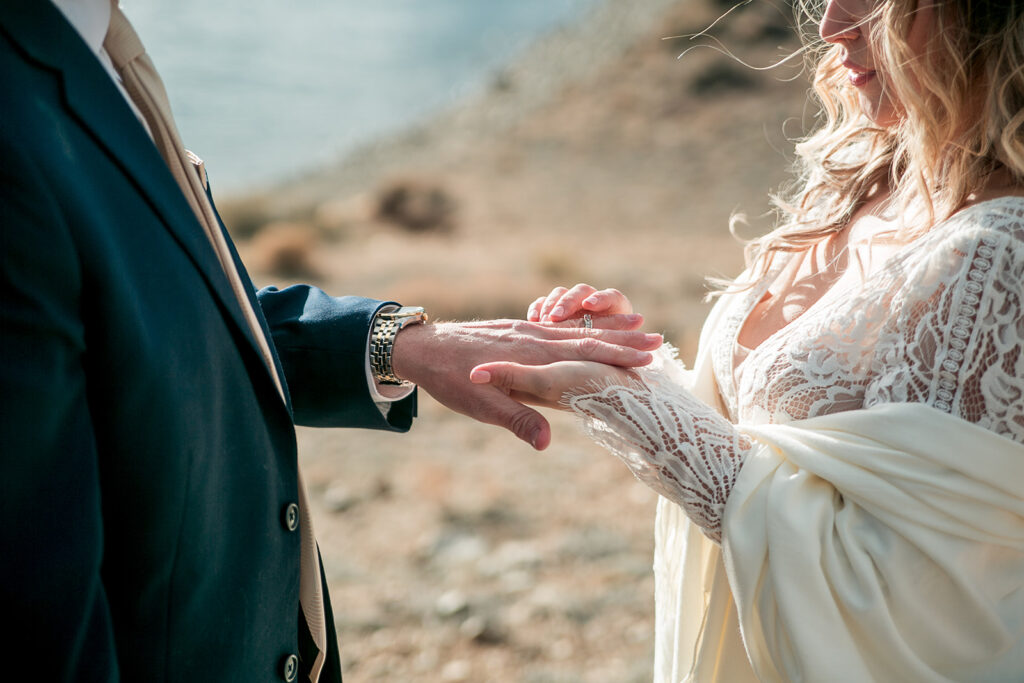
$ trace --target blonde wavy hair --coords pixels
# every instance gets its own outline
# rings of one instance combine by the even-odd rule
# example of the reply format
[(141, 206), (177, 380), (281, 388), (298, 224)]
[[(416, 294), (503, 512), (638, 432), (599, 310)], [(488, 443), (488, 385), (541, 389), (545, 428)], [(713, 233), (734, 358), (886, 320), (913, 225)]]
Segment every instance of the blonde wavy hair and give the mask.
[[(971, 195), (982, 189), (991, 174), (1005, 170), (1017, 185), (1024, 181), (1024, 0), (882, 0), (870, 18), (876, 70), (886, 75), (885, 85), (900, 111), (899, 121), (887, 128), (874, 125), (861, 110), (855, 89), (848, 83), (839, 45), (828, 45), (805, 30), (805, 50), (817, 57), (812, 89), (821, 105), (818, 128), (796, 145), (796, 177), (789, 188), (772, 197), (781, 224), (775, 230), (748, 243), (746, 253), (753, 279), (763, 276), (778, 253), (802, 251), (843, 228), (876, 188), (888, 188), (891, 205), (903, 214), (912, 206), (925, 211), (926, 220), (897, 229), (896, 239), (912, 240), (965, 205)], [(935, 2), (935, 24), (923, 58), (915, 58), (906, 40), (919, 2)], [(817, 26), (825, 7), (823, 0), (797, 0), (801, 27)]]

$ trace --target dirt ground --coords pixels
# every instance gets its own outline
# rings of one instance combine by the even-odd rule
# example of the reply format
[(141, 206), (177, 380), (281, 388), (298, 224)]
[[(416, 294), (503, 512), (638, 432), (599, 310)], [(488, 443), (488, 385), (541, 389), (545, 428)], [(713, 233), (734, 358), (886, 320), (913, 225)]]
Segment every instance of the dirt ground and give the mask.
[[(808, 127), (807, 84), (799, 63), (758, 71), (707, 47), (679, 53), (712, 39), (668, 38), (699, 32), (732, 6), (712, 0), (653, 0), (649, 3), (611, 3), (586, 21), (551, 38), (499, 75), (485, 95), (406, 134), (365, 148), (335, 167), (220, 204), (257, 282), (312, 281), (335, 294), (359, 294), (423, 305), (438, 319), (522, 316), (529, 301), (557, 285), (584, 281), (623, 289), (649, 321), (691, 359), (706, 306), (707, 275), (735, 275), (742, 266), (742, 247), (728, 232), (729, 216), (738, 210), (751, 216), (750, 235), (769, 226), (767, 193), (787, 178), (793, 140)], [(555, 435), (551, 448), (539, 454), (501, 430), (449, 413), (421, 394), (420, 416), (409, 435), (331, 430), (300, 430), (300, 454), (315, 505), (314, 518), (331, 590), (347, 681), (488, 681), (625, 683), (651, 680), (653, 635), (652, 525), (656, 495), (634, 480), (622, 464), (583, 437), (569, 415), (551, 414)], [(797, 48), (789, 9), (766, 1), (737, 7), (710, 34), (748, 64), (766, 66)]]

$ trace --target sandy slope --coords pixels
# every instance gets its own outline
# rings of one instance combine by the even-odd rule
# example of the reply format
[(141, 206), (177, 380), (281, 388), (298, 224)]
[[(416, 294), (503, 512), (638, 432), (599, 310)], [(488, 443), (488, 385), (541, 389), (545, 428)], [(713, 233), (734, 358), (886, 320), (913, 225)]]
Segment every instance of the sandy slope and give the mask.
[[(728, 8), (708, 0), (612, 2), (593, 18), (542, 43), (518, 65), (499, 75), (487, 96), (395, 139), (367, 148), (339, 165), (266, 192), (221, 203), (230, 227), (252, 236), (241, 247), (259, 282), (311, 278), (332, 292), (361, 294), (423, 304), (438, 318), (521, 315), (528, 301), (555, 285), (586, 281), (625, 290), (651, 323), (691, 356), (703, 314), (704, 275), (736, 273), (742, 262), (740, 246), (727, 234), (728, 216), (737, 208), (757, 215), (767, 208), (766, 192), (785, 178), (791, 137), (802, 132), (806, 83), (793, 67), (764, 72), (747, 69), (707, 48), (675, 57), (695, 42), (661, 38), (698, 31)], [(501, 431), (449, 414), (426, 397), (411, 435), (302, 430), (300, 449), (314, 498), (318, 533), (332, 590), (348, 681), (649, 681), (652, 637), (651, 521), (656, 496), (633, 480), (622, 465), (579, 435), (568, 416), (554, 415), (555, 443), (540, 455)], [(795, 47), (784, 28), (790, 17), (762, 2), (733, 13), (717, 25), (713, 34), (749, 62), (764, 66)], [(447, 228), (413, 234), (377, 217), (381, 189), (396, 183), (435, 189), (449, 208)]]

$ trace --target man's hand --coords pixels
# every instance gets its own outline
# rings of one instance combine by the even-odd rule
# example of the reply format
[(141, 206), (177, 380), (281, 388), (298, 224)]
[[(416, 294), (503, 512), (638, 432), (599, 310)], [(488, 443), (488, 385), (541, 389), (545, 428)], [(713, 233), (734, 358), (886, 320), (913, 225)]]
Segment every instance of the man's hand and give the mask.
[(503, 361), (525, 365), (544, 365), (561, 361), (589, 361), (627, 368), (647, 365), (652, 359), (650, 352), (662, 344), (662, 336), (632, 331), (641, 321), (640, 316), (622, 315), (602, 318), (602, 329), (584, 329), (575, 321), (562, 325), (539, 324), (518, 320), (503, 320), (467, 323), (444, 323), (410, 326), (402, 330), (395, 340), (392, 361), (394, 371), (401, 378), (415, 383), (448, 408), (486, 423), (505, 427), (538, 450), (546, 449), (551, 439), (550, 425), (540, 413), (515, 400), (498, 385), (472, 383), (469, 376), (473, 368), (484, 363)]

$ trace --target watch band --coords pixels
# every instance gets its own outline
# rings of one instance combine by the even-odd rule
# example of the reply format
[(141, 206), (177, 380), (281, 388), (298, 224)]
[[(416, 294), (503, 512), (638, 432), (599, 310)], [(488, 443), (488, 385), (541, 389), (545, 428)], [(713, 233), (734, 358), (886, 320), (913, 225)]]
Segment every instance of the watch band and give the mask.
[(383, 385), (398, 386), (412, 384), (394, 375), (392, 363), (392, 356), (395, 338), (400, 330), (409, 325), (426, 322), (427, 316), (422, 307), (403, 307), (393, 311), (381, 311), (375, 316), (370, 337), (369, 353), (371, 370), (375, 381)]

